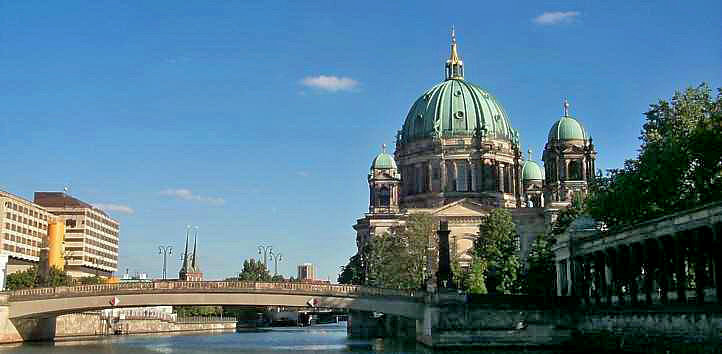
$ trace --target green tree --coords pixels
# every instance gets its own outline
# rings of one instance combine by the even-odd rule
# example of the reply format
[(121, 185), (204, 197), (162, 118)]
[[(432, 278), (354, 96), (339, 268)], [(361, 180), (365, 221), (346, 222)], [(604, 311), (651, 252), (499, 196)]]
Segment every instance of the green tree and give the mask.
[(491, 292), (510, 293), (517, 292), (517, 278), (520, 268), (518, 236), (516, 232), (511, 213), (505, 209), (498, 208), (493, 210), (483, 218), (479, 228), (479, 236), (474, 240), (473, 252), (486, 266), (484, 273), (486, 289)]
[(599, 178), (590, 187), (590, 196), (587, 202), (590, 215), (610, 227), (633, 224), (722, 199), (722, 133), (722, 90), (718, 89), (716, 97), (705, 83), (695, 88), (689, 88), (682, 92), (676, 92), (670, 102), (662, 100), (650, 106), (650, 110), (644, 114), (646, 119), (640, 138), (642, 142), (638, 158), (625, 161), (624, 168), (609, 170), (607, 176)]
[(554, 252), (551, 250), (555, 240), (553, 235), (543, 234), (536, 237), (531, 247), (527, 260), (527, 268), (524, 274), (523, 288), (523, 292), (530, 295), (539, 295), (550, 296), (554, 294), (556, 273), (554, 258)]
[(363, 268), (361, 258), (359, 254), (350, 257), (347, 265), (343, 266), (342, 271), (339, 275), (337, 281), (341, 284), (363, 285)]
[(408, 216), (403, 225), (394, 228), (384, 235), (375, 236), (364, 248), (364, 256), (366, 260), (367, 283), (372, 286), (391, 288), (417, 288), (422, 286), (426, 275), (436, 271), (438, 254), (437, 248), (438, 242), (434, 227), (433, 217), (427, 213), (419, 213)]
[(487, 265), (485, 260), (479, 257), (474, 256), (470, 265), (470, 269), (465, 279), (465, 287), (469, 293), (478, 294), (485, 294), (487, 293), (485, 272), (487, 271)]
[(27, 270), (10, 274), (6, 276), (6, 290), (15, 290), (36, 287), (37, 269), (34, 267), (27, 269)]
[(265, 281), (263, 282), (271, 281), (272, 278), (264, 263), (260, 261), (257, 261), (253, 258), (244, 261), (242, 270), (239, 275), (238, 279), (241, 281)]

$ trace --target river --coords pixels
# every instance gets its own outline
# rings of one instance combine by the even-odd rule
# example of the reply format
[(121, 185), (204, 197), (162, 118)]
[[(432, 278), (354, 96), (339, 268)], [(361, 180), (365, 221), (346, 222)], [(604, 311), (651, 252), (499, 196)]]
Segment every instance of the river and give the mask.
[(144, 353), (180, 353), (184, 354), (197, 353), (298, 353), (306, 352), (325, 353), (353, 352), (358, 353), (389, 352), (432, 352), (420, 344), (383, 339), (370, 340), (352, 339), (347, 336), (345, 323), (337, 325), (323, 325), (301, 328), (288, 327), (284, 328), (274, 328), (262, 331), (236, 333), (232, 332), (196, 333), (169, 335), (144, 335), (107, 337), (95, 340), (73, 341), (66, 341), (54, 343), (28, 343), (11, 346), (1, 346), (0, 351), (7, 353), (39, 354), (44, 353), (81, 353), (85, 354), (100, 353), (116, 354), (123, 353), (139, 354)]

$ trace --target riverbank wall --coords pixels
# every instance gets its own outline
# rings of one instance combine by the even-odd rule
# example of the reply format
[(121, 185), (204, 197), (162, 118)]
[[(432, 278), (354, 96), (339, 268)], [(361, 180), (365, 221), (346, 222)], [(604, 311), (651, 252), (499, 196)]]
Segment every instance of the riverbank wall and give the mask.
[(178, 319), (170, 318), (166, 319), (152, 318), (132, 318), (117, 320), (109, 320), (96, 312), (83, 313), (63, 315), (56, 318), (55, 335), (55, 340), (74, 339), (81, 337), (113, 335), (118, 334), (126, 335), (200, 331), (228, 331), (236, 329), (236, 319)]

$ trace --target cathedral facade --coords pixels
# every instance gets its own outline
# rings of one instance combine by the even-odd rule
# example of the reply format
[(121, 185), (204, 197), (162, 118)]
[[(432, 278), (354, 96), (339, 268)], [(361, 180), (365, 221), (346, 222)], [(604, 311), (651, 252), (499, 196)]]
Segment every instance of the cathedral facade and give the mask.
[(543, 154), (543, 168), (531, 158), (531, 152), (523, 158), (518, 131), (512, 127), (510, 118), (499, 101), (487, 91), (464, 79), (464, 65), (458, 52), (455, 35), (452, 31), (450, 58), (445, 62), (445, 79), (422, 94), (414, 103), (397, 135), (395, 152), (391, 155), (385, 149), (373, 159), (368, 177), (369, 189), (369, 211), (352, 226), (355, 230), (359, 254), (371, 238), (385, 233), (394, 226), (403, 224), (408, 215), (423, 212), (431, 214), (437, 221), (448, 221), (451, 232), (452, 248), (460, 258), (462, 266), (467, 266), (472, 258), (468, 253), (478, 235), (480, 220), (494, 208), (505, 208), (511, 210), (520, 238), (520, 252), (524, 259), (533, 239), (547, 230), (559, 210), (570, 205), (573, 198), (586, 195), (588, 183), (594, 175), (596, 153), (591, 138), (579, 121), (569, 115), (569, 104), (564, 100), (563, 115), (551, 127)]

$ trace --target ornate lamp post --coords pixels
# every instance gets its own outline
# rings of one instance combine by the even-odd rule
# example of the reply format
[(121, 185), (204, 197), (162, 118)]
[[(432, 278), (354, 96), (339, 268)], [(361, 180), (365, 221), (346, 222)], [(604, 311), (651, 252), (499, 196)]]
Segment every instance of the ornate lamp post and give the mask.
[(277, 275), (277, 270), (278, 262), (283, 260), (282, 255), (281, 253), (274, 254), (272, 250), (269, 253), (270, 257), (274, 260), (275, 264), (274, 272), (274, 276)]
[(163, 263), (162, 278), (165, 280), (167, 276), (167, 256), (172, 254), (172, 246), (168, 245), (166, 246), (159, 246), (159, 254), (163, 255)]
[(267, 265), (268, 253), (271, 252), (272, 254), (272, 246), (268, 245), (268, 246), (259, 245), (258, 248), (259, 251), (258, 252), (259, 255), (263, 255), (264, 266), (268, 269)]

